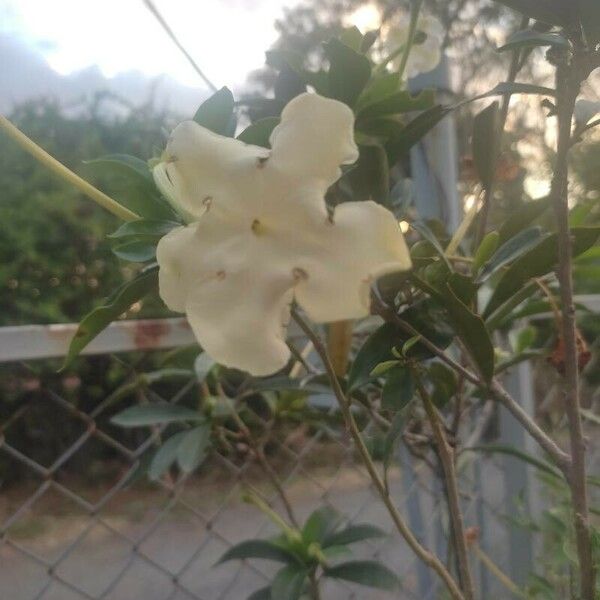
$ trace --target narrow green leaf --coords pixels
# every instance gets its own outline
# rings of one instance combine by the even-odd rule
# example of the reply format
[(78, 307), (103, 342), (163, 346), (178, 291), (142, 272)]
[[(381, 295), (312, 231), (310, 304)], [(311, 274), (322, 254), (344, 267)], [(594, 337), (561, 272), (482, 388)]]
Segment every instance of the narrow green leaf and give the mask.
[(569, 48), (569, 41), (560, 34), (551, 32), (546, 33), (533, 30), (524, 30), (513, 33), (506, 41), (505, 44), (497, 49), (498, 53), (519, 48), (553, 46), (558, 47)]
[(369, 79), (371, 72), (371, 66), (369, 60), (363, 55), (336, 39), (332, 39), (324, 45), (326, 55), (329, 60), (329, 84), (332, 97), (345, 103), (352, 108)]
[(498, 144), (499, 106), (498, 101), (495, 101), (488, 106), (476, 115), (474, 119), (472, 143), (472, 151), (474, 159), (475, 169), (484, 188), (488, 188), (492, 184), (495, 174), (496, 158), (498, 151)]
[(398, 366), (388, 372), (382, 391), (382, 403), (383, 407), (389, 410), (396, 411), (402, 410), (413, 399), (415, 388), (415, 382), (410, 368), (406, 366)]
[(358, 98), (356, 111), (358, 113), (369, 105), (380, 102), (398, 92), (400, 88), (400, 82), (399, 75), (396, 71), (395, 73), (386, 73), (374, 76), (370, 81)]
[(359, 29), (355, 26), (344, 28), (338, 39), (344, 44), (357, 52), (360, 52), (363, 39), (363, 36)]
[(380, 144), (359, 144), (359, 158), (353, 169), (348, 172), (346, 176), (352, 188), (353, 199), (357, 201), (372, 200), (385, 206), (389, 205), (389, 166), (385, 149)]
[[(483, 315), (486, 319), (506, 301), (519, 292), (533, 277), (540, 277), (552, 271), (558, 261), (557, 250), (557, 235), (553, 234), (543, 239), (539, 243), (517, 259), (502, 276), (485, 308)], [(573, 253), (575, 257), (583, 253), (594, 245), (600, 234), (600, 227), (580, 227), (571, 229), (573, 240)]]
[(581, 19), (581, 23), (585, 36), (586, 40), (590, 47), (590, 49), (594, 49), (600, 42), (600, 2), (597, 0), (579, 0), (579, 10)]
[(222, 555), (217, 564), (232, 560), (261, 559), (290, 564), (297, 564), (298, 561), (294, 554), (273, 541), (260, 539), (247, 540), (235, 545), (229, 549)]
[(178, 432), (165, 441), (153, 456), (148, 469), (148, 477), (154, 481), (158, 480), (163, 474), (169, 470), (176, 460), (178, 448), (186, 432)]
[(443, 408), (457, 391), (458, 387), (457, 377), (455, 372), (440, 362), (436, 361), (429, 365), (429, 375), (430, 381), (434, 382), (434, 387), (432, 395), (432, 400), (438, 408)]
[(206, 452), (210, 442), (211, 429), (209, 424), (206, 423), (186, 432), (178, 447), (177, 454), (177, 463), (182, 472), (189, 473), (193, 471), (199, 466), (206, 456)]
[(402, 157), (407, 154), (410, 149), (428, 133), (446, 116), (453, 110), (450, 108), (437, 105), (421, 113), (416, 117), (410, 121), (402, 131), (390, 139), (386, 146), (388, 154), (389, 165), (394, 165)]
[(199, 107), (194, 116), (193, 120), (202, 126), (220, 135), (229, 136), (233, 135), (232, 126), (234, 122), (234, 100), (232, 92), (225, 86), (216, 92)]
[(280, 120), (278, 117), (267, 117), (256, 121), (249, 126), (237, 136), (237, 139), (245, 143), (266, 148), (270, 148), (270, 137), (275, 127), (279, 124)]
[(502, 225), (499, 231), (500, 239), (500, 244), (503, 244), (524, 229), (528, 227), (550, 207), (552, 199), (548, 196), (538, 200), (525, 202), (523, 205), (510, 214), (510, 215)]
[(134, 238), (160, 238), (176, 227), (180, 226), (178, 222), (159, 220), (140, 219), (133, 221), (125, 222), (114, 232), (106, 237), (113, 239)]
[(509, 446), (498, 444), (490, 444), (483, 446), (475, 446), (463, 448), (465, 451), (482, 452), (490, 454), (501, 454), (515, 457), (556, 478), (562, 478), (561, 473), (556, 469), (547, 463), (518, 449), (513, 446)]
[(306, 521), (303, 528), (302, 533), (303, 540), (307, 545), (313, 542), (321, 543), (325, 539), (331, 535), (340, 524), (342, 520), (340, 513), (331, 507), (327, 506), (323, 506), (313, 511)]
[(392, 591), (396, 589), (400, 582), (396, 575), (389, 569), (379, 562), (368, 560), (363, 561), (349, 561), (325, 570), (325, 576), (352, 582), (375, 588)]
[(103, 186), (115, 200), (144, 219), (161, 220), (172, 220), (176, 216), (167, 201), (163, 199), (154, 182), (152, 174), (146, 162), (133, 156), (121, 154), (113, 154), (86, 162), (87, 168), (93, 174), (102, 178)]
[(77, 355), (103, 330), (113, 321), (125, 312), (136, 302), (158, 287), (158, 266), (146, 269), (132, 280), (124, 284), (107, 299), (105, 304), (93, 310), (83, 318), (70, 344), (68, 352), (61, 370), (66, 369)]
[(477, 279), (477, 283), (483, 283), (501, 268), (514, 261), (535, 246), (540, 243), (545, 236), (542, 232), (540, 227), (535, 226), (524, 230), (520, 232), (500, 246), (482, 270)]
[(259, 589), (254, 592), (249, 596), (248, 596), (246, 600), (271, 600), (271, 587), (267, 586)]
[(572, 20), (571, 10), (572, 6), (567, 1), (561, 0), (495, 0), (498, 2), (507, 6), (520, 13), (533, 19), (541, 21), (547, 24), (565, 26), (569, 24)]
[(406, 411), (398, 411), (394, 416), (389, 431), (388, 431), (384, 441), (383, 454), (383, 461), (386, 471), (391, 463), (393, 455), (406, 421)]
[(199, 412), (184, 406), (164, 403), (155, 403), (153, 404), (146, 404), (130, 407), (112, 417), (111, 423), (123, 427), (135, 427), (157, 425), (178, 422), (185, 422), (189, 421), (193, 422), (204, 421), (205, 417)]
[(407, 112), (424, 110), (429, 109), (434, 105), (435, 99), (435, 91), (431, 89), (426, 89), (413, 96), (408, 90), (395, 91), (396, 92), (378, 100), (366, 101), (362, 101), (363, 106), (358, 115), (358, 119), (384, 116), (394, 114), (402, 114)]
[(127, 241), (119, 243), (112, 247), (112, 252), (120, 259), (130, 262), (144, 263), (145, 262), (156, 261), (156, 246), (157, 242), (142, 240), (136, 240), (132, 241)]
[(271, 600), (299, 600), (304, 589), (308, 573), (306, 569), (296, 565), (288, 565), (282, 569), (276, 574), (271, 586)]
[(477, 273), (480, 269), (491, 257), (498, 247), (500, 236), (497, 231), (490, 232), (484, 237), (475, 254), (472, 269), (473, 273)]
[(323, 547), (326, 548), (332, 546), (344, 546), (369, 539), (384, 537), (388, 534), (374, 525), (367, 524), (352, 524), (347, 527), (326, 537), (323, 541)]
[(212, 369), (216, 363), (206, 352), (202, 352), (195, 358), (194, 363), (194, 370), (196, 377), (197, 382), (200, 383), (204, 382), (209, 373)]

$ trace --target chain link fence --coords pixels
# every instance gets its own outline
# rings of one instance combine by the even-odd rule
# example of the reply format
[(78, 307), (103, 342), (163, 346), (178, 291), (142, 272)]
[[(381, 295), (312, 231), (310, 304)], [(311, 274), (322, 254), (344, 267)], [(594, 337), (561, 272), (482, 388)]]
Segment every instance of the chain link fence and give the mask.
[[(169, 387), (169, 397), (149, 385), (116, 404), (114, 394), (90, 405), (76, 393), (66, 393), (64, 379), (26, 384), (32, 389), (18, 402), (5, 408), (0, 430), (0, 473), (19, 470), (18, 482), (4, 485), (0, 500), (0, 598), (11, 600), (125, 600), (143, 598), (150, 600), (241, 600), (267, 583), (275, 568), (266, 561), (216, 563), (225, 550), (244, 539), (267, 536), (276, 532), (270, 521), (256, 508), (242, 502), (241, 494), (249, 487), (259, 490), (277, 512), (284, 513), (280, 498), (257, 466), (251, 452), (241, 443), (230, 452), (214, 451), (192, 476), (168, 476), (151, 483), (142, 473), (148, 451), (160, 444), (162, 428), (139, 428), (124, 435), (108, 418), (131, 403), (165, 401), (178, 404), (198, 392), (193, 376)], [(322, 593), (325, 600), (402, 598), (424, 600), (444, 597), (436, 579), (412, 554), (394, 529), (355, 453), (345, 428), (309, 427), (302, 423), (293, 423), (271, 434), (267, 456), (301, 522), (317, 507), (329, 504), (352, 522), (370, 522), (389, 532), (386, 538), (356, 545), (355, 558), (378, 558), (401, 577), (401, 590), (393, 594), (338, 582), (326, 582)], [(462, 473), (461, 487), (466, 527), (478, 528), (479, 549), (486, 555), (473, 554), (472, 561), (482, 598), (511, 598), (510, 594), (484, 562), (486, 556), (506, 575), (521, 583), (533, 566), (535, 549), (530, 532), (514, 524), (517, 512), (536, 510), (534, 476), (520, 460), (469, 451)], [(426, 545), (451, 561), (447, 545), (448, 526), (442, 484), (425, 462), (416, 458), (402, 446), (390, 476), (390, 492), (417, 535)], [(137, 355), (119, 354), (106, 359), (105, 368), (118, 363), (122, 379), (111, 383), (115, 389), (138, 372)], [(491, 411), (491, 425), (483, 430), (486, 443), (510, 438), (512, 425)], [(43, 441), (59, 427), (61, 443), (46, 449), (15, 434), (24, 422)], [(140, 338), (118, 338), (109, 330), (99, 342), (114, 352), (140, 346)], [(31, 355), (40, 360), (46, 340), (40, 332), (32, 336)], [(33, 361), (8, 364), (8, 368), (32, 370)], [(162, 346), (158, 336), (141, 344), (147, 349)], [(27, 358), (27, 348), (14, 351), (15, 358)]]

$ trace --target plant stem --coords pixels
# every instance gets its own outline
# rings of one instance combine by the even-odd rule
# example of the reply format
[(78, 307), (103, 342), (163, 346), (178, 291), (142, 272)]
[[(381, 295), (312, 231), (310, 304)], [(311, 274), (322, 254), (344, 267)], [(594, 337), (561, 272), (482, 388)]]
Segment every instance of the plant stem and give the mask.
[[(490, 210), (493, 196), (495, 189), (495, 179), (494, 177), (485, 190), (475, 240), (474, 249), (478, 248), (485, 235)], [(496, 147), (491, 150), (493, 152), (492, 159), (494, 166), (494, 172), (501, 150), (501, 145), (502, 137), (506, 123), (511, 96), (510, 92), (503, 95), (498, 122), (498, 126), (496, 134)], [(520, 60), (521, 54), (521, 49), (517, 48), (511, 52), (511, 60), (507, 80), (510, 84), (514, 82), (522, 65)], [(526, 29), (529, 23), (529, 18), (524, 16), (521, 21), (519, 31)]]
[(407, 65), (417, 31), (418, 20), (423, 1), (424, 0), (413, 0), (411, 7), (410, 23), (409, 25), (408, 38), (404, 47), (398, 71), (398, 78), (401, 82)]
[(556, 75), (558, 131), (557, 152), (551, 190), (558, 234), (558, 275), (562, 308), (562, 336), (565, 352), (565, 369), (563, 386), (565, 411), (568, 420), (572, 461), (568, 479), (571, 489), (577, 550), (580, 573), (580, 592), (582, 600), (593, 600), (595, 584), (595, 570), (593, 559), (589, 520), (585, 465), (585, 444), (582, 430), (580, 408), (578, 358), (576, 321), (573, 294), (572, 260), (572, 241), (569, 224), (568, 189), (568, 157), (571, 144), (571, 130), (575, 102), (580, 90), (581, 80), (576, 65), (566, 63), (558, 65)]
[(264, 454), (264, 447), (255, 440), (250, 430), (240, 416), (230, 399), (224, 396), (228, 402), (231, 410), (231, 414), (235, 422), (247, 443), (251, 448), (258, 463), (267, 477), (271, 482), (281, 500), (287, 515), (294, 527), (299, 528), (299, 523), (295, 516), (294, 510), (276, 473)]
[(45, 151), (22, 132), (7, 119), (0, 114), (0, 129), (4, 130), (18, 145), (50, 170), (101, 206), (118, 217), (126, 221), (136, 220), (141, 217), (123, 206), (108, 196), (77, 175)]
[(319, 582), (315, 572), (314, 571), (309, 574), (310, 589), (312, 600), (321, 600), (321, 595), (320, 591)]
[(470, 382), (490, 392), (495, 400), (503, 404), (547, 453), (566, 475), (570, 465), (570, 456), (561, 449), (535, 422), (518, 403), (495, 378), (489, 386), (483, 379), (453, 359), (388, 307), (382, 304), (376, 296), (374, 308), (386, 321), (395, 323), (399, 328), (414, 336), (419, 334), (421, 343), (446, 364)]
[(213, 92), (217, 92), (217, 87), (215, 85), (205, 74), (181, 43), (162, 15), (151, 0), (143, 0), (145, 5), (153, 15), (173, 42), (186, 58), (196, 72), (204, 82)]
[(448, 442), (441, 420), (429, 394), (426, 389), (418, 372), (413, 368), (418, 392), (421, 398), (434, 435), (437, 453), (442, 467), (447, 493), (448, 509), (450, 518), (453, 542), (455, 547), (460, 583), (466, 600), (474, 600), (474, 587), (470, 570), (463, 518), (459, 499), (458, 484), (454, 460), (454, 452)]
[(492, 560), (480, 547), (479, 545), (475, 543), (473, 549), (476, 555), (485, 566), (502, 584), (509, 591), (515, 596), (526, 600), (530, 597), (524, 593)]
[(312, 342), (323, 363), (346, 424), (350, 432), (359, 453), (375, 487), (399, 532), (416, 555), (427, 565), (435, 571), (445, 584), (453, 600), (467, 600), (451, 575), (439, 558), (422, 546), (408, 526), (393, 503), (365, 445), (350, 407), (350, 402), (343, 391), (334, 371), (332, 364), (325, 347), (319, 337), (304, 320), (294, 308), (292, 314), (294, 319), (307, 336)]

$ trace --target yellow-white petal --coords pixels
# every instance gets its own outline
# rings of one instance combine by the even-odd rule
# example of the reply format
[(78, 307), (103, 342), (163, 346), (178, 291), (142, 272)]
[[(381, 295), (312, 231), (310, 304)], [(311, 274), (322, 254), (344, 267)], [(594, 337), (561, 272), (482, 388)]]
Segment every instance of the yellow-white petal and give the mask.
[(257, 167), (269, 154), (269, 150), (245, 144), (237, 140), (216, 134), (193, 121), (185, 121), (177, 126), (171, 134), (166, 151), (166, 161), (155, 168), (155, 180), (172, 204), (177, 204), (180, 208), (180, 212), (199, 218), (208, 206), (217, 210), (232, 212), (252, 210), (259, 198), (257, 187), (255, 183)]
[(390, 211), (371, 201), (340, 204), (335, 210), (333, 224), (324, 224), (318, 234), (321, 244), (312, 248), (313, 254), (306, 254), (298, 264), (309, 276), (296, 287), (296, 299), (312, 320), (319, 322), (361, 318), (369, 314), (370, 304), (370, 285), (376, 278), (389, 273), (409, 270), (411, 266), (410, 255), (396, 219)]
[(280, 124), (272, 131), (271, 138), (272, 153), (270, 160), (275, 167), (298, 182), (318, 179), (324, 186), (323, 192), (341, 176), (340, 165), (353, 164), (358, 159), (358, 149), (354, 141), (354, 116), (351, 109), (339, 101), (326, 98), (316, 94), (305, 93), (296, 97), (288, 103), (282, 112)]

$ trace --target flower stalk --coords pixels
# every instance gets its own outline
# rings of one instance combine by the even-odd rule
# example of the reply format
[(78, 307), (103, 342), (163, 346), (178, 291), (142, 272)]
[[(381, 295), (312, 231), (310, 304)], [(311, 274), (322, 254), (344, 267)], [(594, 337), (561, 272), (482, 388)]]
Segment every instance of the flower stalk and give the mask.
[(123, 206), (77, 175), (49, 154), (34, 142), (7, 119), (0, 114), (0, 128), (24, 150), (58, 176), (114, 215), (126, 221), (139, 219), (138, 215)]

